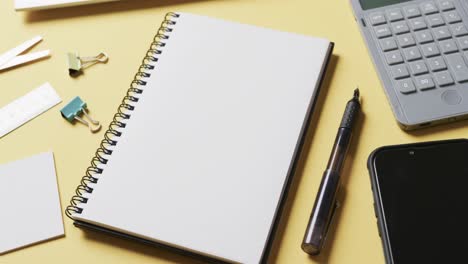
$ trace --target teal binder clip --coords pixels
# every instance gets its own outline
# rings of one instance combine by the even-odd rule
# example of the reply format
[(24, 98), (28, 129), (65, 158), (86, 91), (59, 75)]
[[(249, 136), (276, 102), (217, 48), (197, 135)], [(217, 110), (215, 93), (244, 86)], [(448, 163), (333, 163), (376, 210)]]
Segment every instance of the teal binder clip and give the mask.
[[(100, 130), (101, 128), (99, 121), (93, 120), (88, 114), (86, 110), (87, 106), (87, 105), (81, 98), (77, 96), (72, 100), (63, 108), (61, 109), (61, 113), (64, 118), (68, 121), (72, 123), (75, 119), (76, 120), (83, 124), (88, 126), (91, 132), (94, 133)], [(83, 113), (90, 122), (87, 121), (81, 118), (80, 115)]]

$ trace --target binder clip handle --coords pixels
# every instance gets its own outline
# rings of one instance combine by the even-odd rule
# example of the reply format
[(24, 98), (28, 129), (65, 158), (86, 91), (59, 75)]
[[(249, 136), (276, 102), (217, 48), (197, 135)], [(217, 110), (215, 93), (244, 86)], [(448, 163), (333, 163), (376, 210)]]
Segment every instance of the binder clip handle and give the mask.
[(81, 108), (82, 112), (90, 122), (87, 121), (83, 119), (78, 116), (75, 116), (74, 119), (80, 122), (85, 125), (87, 125), (92, 133), (98, 132), (101, 128), (101, 126), (100, 122), (93, 119), (88, 115), (86, 110), (85, 108)]
[(90, 57), (78, 57), (81, 61), (83, 65), (82, 67), (88, 67), (84, 64), (92, 63), (96, 63), (98, 62), (102, 63), (106, 63), (107, 62), (109, 58), (107, 54), (103, 52), (102, 52), (97, 55), (98, 56)]
[(97, 63), (105, 63), (107, 62), (109, 58), (107, 54), (103, 52), (102, 52), (97, 55), (98, 56), (88, 57), (81, 57), (76, 53), (67, 53), (68, 66), (69, 70), (69, 75), (73, 77), (75, 77), (81, 74), (83, 70), (84, 69)]

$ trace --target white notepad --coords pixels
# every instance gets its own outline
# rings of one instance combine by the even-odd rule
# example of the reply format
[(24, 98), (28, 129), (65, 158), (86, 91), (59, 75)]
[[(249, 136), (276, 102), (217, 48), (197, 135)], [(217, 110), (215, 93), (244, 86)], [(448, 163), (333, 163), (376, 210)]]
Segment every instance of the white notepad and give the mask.
[(47, 152), (6, 164), (0, 165), (0, 205), (1, 209), (0, 226), (0, 254), (2, 254), (16, 249), (64, 235), (64, 231), (55, 169), (54, 160), (52, 152)]
[(123, 135), (113, 138), (118, 142), (111, 155), (101, 155), (109, 161), (98, 167), (104, 170), (94, 176), (99, 179), (97, 183), (89, 183), (92, 193), (83, 192), (83, 196), (88, 198), (87, 202), (70, 207), (75, 224), (91, 225), (222, 261), (246, 263), (259, 263), (267, 254), (279, 215), (277, 210), (284, 201), (284, 197), (304, 134), (307, 121), (318, 91), (320, 82), (333, 45), (328, 40), (277, 31), (184, 13), (168, 16), (159, 33), (168, 37), (157, 38), (149, 54), (156, 59), (141, 69), (151, 77), (140, 77), (143, 93), (133, 95), (139, 98), (138, 102), (127, 101), (136, 108), (132, 111), (126, 111), (131, 117), (124, 128), (117, 128)]

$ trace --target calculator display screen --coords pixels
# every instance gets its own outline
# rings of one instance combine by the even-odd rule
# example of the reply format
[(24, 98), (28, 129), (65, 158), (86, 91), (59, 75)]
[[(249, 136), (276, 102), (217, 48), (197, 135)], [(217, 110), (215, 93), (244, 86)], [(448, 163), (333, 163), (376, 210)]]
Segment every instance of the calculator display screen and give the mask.
[(412, 0), (360, 0), (360, 3), (363, 10), (364, 10), (381, 7), (394, 4), (411, 1)]

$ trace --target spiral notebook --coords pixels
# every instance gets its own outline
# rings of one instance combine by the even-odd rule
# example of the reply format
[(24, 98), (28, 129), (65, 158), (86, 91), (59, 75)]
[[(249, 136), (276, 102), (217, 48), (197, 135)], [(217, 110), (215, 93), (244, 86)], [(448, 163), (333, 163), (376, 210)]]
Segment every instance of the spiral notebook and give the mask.
[(262, 263), (267, 259), (317, 95), (333, 46), (329, 40), (278, 31), (185, 13), (169, 13), (160, 27), (128, 92), (93, 159), (66, 212), (74, 221), (75, 225), (171, 249), (212, 262), (247, 263)]

